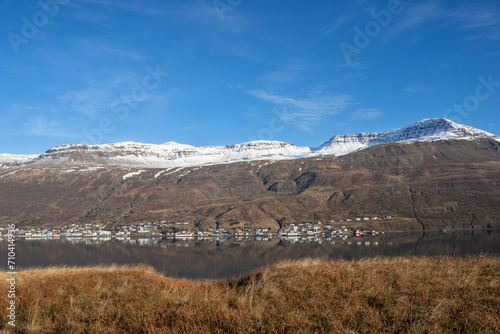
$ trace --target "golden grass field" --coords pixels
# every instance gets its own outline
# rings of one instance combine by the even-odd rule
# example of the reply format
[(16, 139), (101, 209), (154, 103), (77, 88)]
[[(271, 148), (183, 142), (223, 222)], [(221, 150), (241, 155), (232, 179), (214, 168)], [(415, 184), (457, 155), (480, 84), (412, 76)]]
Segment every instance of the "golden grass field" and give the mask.
[[(491, 256), (472, 256), (466, 258), (452, 257), (375, 258), (357, 261), (331, 261), (307, 260), (283, 262), (259, 269), (239, 279), (202, 282), (164, 277), (149, 267), (141, 266), (132, 267), (50, 268), (19, 271), (16, 284), (17, 318), (15, 331), (7, 323), (7, 284), (1, 284), (0, 299), (3, 312), (0, 325), (4, 332), (37, 333), (334, 333), (500, 333), (500, 258)], [(6, 282), (7, 272), (0, 272), (2, 282)]]

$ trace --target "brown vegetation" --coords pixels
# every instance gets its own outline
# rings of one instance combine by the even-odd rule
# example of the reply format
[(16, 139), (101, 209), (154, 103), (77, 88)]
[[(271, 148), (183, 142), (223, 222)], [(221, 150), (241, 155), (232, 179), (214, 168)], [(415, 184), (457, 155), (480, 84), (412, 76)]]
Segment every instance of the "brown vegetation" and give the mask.
[[(162, 276), (149, 267), (50, 268), (21, 271), (17, 274), (17, 331), (42, 333), (274, 333), (305, 333), (316, 332), (357, 333), (380, 332), (438, 333), (456, 332), (479, 333), (498, 333), (500, 328), (500, 257), (475, 256), (466, 258), (452, 257), (379, 258), (351, 262), (308, 260), (285, 262), (262, 268), (239, 279), (205, 282), (174, 279)], [(2, 283), (0, 295), (7, 296), (7, 285)], [(0, 328), (8, 328), (4, 311)], [(6, 310), (7, 300), (2, 297), (0, 308)], [(0, 274), (0, 279), (6, 283), (6, 272)]]

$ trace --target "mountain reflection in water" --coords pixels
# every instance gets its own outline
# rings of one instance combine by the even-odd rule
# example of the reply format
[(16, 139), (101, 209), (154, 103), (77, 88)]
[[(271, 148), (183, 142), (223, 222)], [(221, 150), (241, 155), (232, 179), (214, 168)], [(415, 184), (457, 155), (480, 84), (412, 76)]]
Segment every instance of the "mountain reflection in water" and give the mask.
[[(16, 240), (16, 262), (18, 268), (57, 266), (90, 266), (104, 264), (132, 265), (141, 264), (149, 265), (167, 276), (194, 279), (210, 279), (236, 277), (264, 265), (287, 259), (313, 258), (328, 259), (356, 259), (379, 256), (444, 255), (464, 256), (470, 254), (500, 254), (500, 230), (488, 231), (458, 231), (445, 233), (387, 233), (382, 235), (355, 237), (344, 240), (336, 238), (330, 240), (306, 241), (295, 242), (288, 240), (273, 239), (260, 241), (238, 241), (232, 238), (226, 241), (208, 240), (137, 239), (104, 241), (100, 240), (78, 239), (44, 240)], [(7, 240), (1, 240), (0, 247), (2, 254), (7, 254)]]

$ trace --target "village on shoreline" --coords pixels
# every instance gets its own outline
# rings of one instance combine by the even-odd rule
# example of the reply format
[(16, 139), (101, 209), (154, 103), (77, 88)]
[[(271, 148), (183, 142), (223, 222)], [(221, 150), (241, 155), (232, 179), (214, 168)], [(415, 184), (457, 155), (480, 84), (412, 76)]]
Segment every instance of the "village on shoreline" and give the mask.
[[(371, 235), (382, 233), (371, 229), (367, 231), (353, 228), (349, 226), (351, 222), (356, 221), (378, 220), (378, 217), (364, 217), (344, 220), (321, 222), (323, 221), (283, 224), (277, 232), (272, 232), (269, 227), (238, 227), (224, 228), (220, 227), (197, 231), (193, 231), (193, 225), (188, 222), (168, 222), (164, 220), (158, 222), (108, 226), (108, 224), (101, 225), (90, 223), (80, 225), (72, 224), (60, 227), (17, 227), (14, 229), (16, 238), (35, 239), (80, 238), (132, 238), (136, 237), (149, 238), (174, 238), (178, 239), (191, 238), (226, 238), (230, 237), (257, 240), (275, 237), (282, 238), (306, 238), (310, 239), (336, 237), (346, 238), (350, 236)], [(6, 235), (8, 229), (0, 227), (0, 238)], [(383, 219), (392, 219), (390, 215)], [(342, 222), (346, 225), (337, 225)]]

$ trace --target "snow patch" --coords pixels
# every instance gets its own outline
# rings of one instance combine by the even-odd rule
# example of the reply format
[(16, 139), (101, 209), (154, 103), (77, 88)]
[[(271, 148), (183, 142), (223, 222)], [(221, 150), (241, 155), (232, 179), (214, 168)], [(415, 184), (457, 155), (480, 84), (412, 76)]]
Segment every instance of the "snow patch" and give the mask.
[(170, 169), (166, 169), (161, 171), (157, 173), (156, 173), (154, 177), (155, 179), (165, 172), (169, 170)]
[(126, 174), (122, 177), (122, 180), (125, 180), (132, 177), (140, 174), (146, 170), (138, 170), (140, 171), (133, 172)]

